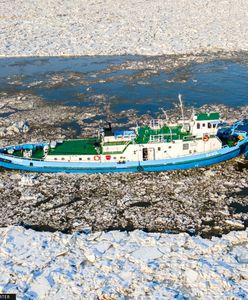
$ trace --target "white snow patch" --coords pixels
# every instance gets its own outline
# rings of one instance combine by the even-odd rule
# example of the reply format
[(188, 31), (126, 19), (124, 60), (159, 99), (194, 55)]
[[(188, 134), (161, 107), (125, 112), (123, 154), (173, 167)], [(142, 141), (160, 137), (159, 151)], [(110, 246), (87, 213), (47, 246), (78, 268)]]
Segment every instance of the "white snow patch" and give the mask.
[(134, 257), (141, 260), (151, 260), (159, 258), (163, 255), (156, 247), (143, 247), (133, 252), (132, 255)]

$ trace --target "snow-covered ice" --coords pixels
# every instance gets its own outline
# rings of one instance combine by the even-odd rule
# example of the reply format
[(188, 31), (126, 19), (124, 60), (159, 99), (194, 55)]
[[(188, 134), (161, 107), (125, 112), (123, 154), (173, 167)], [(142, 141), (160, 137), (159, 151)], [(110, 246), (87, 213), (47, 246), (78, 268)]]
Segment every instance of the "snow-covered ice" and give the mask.
[(13, 0), (2, 0), (0, 7), (0, 55), (7, 56), (88, 55), (134, 54), (153, 55), (200, 52), (204, 50), (217, 51), (221, 49), (231, 51), (248, 50), (248, 19), (247, 15), (248, 7), (248, 1), (242, 0), (183, 0), (179, 1), (161, 0), (127, 0), (123, 1), (105, 0), (90, 0), (86, 1), (78, 0), (71, 1), (53, 0), (42, 0), (38, 1), (28, 0), (23, 1)]
[(127, 297), (135, 299), (248, 299), (248, 230), (228, 233), (221, 238), (203, 239), (199, 237), (192, 237), (185, 233), (178, 234), (152, 233), (147, 233), (137, 230), (129, 233), (116, 231), (68, 235), (60, 233), (37, 232), (16, 226), (0, 229), (0, 292), (11, 293), (16, 293), (19, 299), (123, 299)]

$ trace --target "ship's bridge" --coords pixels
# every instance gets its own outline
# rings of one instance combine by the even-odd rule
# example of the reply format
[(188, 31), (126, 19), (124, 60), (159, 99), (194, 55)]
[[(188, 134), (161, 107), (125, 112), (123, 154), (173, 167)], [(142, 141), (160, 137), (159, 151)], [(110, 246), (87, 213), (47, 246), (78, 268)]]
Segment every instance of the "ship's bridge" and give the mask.
[(200, 136), (207, 135), (216, 135), (218, 130), (218, 125), (221, 121), (220, 120), (220, 114), (215, 112), (213, 113), (201, 113), (195, 114), (191, 125), (192, 131), (192, 135)]

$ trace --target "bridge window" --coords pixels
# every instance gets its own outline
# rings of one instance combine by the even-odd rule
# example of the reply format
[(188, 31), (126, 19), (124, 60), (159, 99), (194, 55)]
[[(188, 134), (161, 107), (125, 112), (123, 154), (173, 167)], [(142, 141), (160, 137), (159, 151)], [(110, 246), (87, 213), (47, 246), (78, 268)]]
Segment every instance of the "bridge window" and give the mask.
[(64, 156), (63, 158), (62, 156), (61, 160), (65, 160)]
[(90, 160), (90, 157), (88, 157), (87, 160)]
[(162, 150), (161, 149), (161, 147), (158, 147), (158, 151)]
[(55, 160), (57, 160), (56, 156), (54, 159)]
[(200, 123), (197, 123), (197, 129), (200, 129)]
[(82, 159), (83, 158), (79, 158), (80, 162)]
[(206, 124), (204, 123), (202, 123), (202, 127), (205, 127)]
[(189, 144), (188, 143), (184, 143), (183, 146), (183, 150), (189, 150)]
[(33, 162), (30, 162), (30, 166), (33, 166)]
[(211, 128), (212, 127), (210, 122), (209, 124), (208, 122), (208, 128)]

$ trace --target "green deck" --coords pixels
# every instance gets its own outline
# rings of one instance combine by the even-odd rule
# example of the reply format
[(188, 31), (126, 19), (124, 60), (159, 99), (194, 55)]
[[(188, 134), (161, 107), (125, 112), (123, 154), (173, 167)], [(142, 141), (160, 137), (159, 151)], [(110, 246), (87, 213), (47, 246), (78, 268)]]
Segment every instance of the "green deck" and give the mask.
[(18, 150), (15, 150), (13, 154), (13, 156), (22, 157), (23, 157), (23, 155), (22, 151)]
[(44, 155), (44, 153), (43, 149), (41, 149), (33, 151), (32, 156), (33, 159), (42, 159)]
[(164, 141), (166, 142), (170, 142), (172, 136), (172, 140), (175, 140), (182, 139), (187, 136), (188, 136), (192, 135), (188, 133), (183, 133), (181, 132), (182, 126), (170, 127), (170, 128), (166, 126), (156, 130), (151, 128), (147, 126), (145, 127), (140, 127), (138, 130), (138, 135), (136, 139), (135, 138), (135, 142), (139, 144), (144, 143), (148, 143), (150, 140), (150, 136), (153, 135), (165, 135), (164, 137)]
[(96, 145), (99, 141), (95, 138), (91, 138), (93, 139), (75, 140), (66, 140), (61, 144), (57, 144), (57, 145), (54, 149), (50, 148), (48, 154), (51, 155), (97, 155), (98, 153), (96, 149)]

